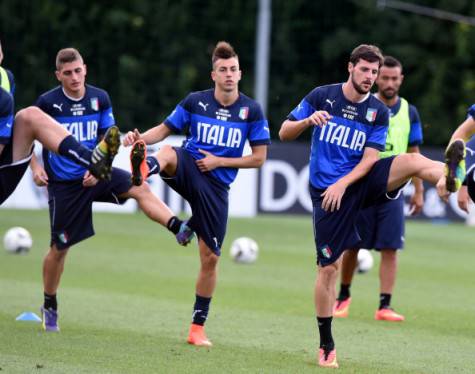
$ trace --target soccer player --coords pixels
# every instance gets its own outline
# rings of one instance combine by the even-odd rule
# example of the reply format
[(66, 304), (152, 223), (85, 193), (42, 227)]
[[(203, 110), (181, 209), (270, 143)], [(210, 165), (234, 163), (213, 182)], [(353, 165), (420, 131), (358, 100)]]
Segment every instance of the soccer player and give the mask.
[[(15, 92), (15, 83), (13, 74), (11, 71), (0, 66), (0, 87), (11, 94), (13, 96)], [(1, 42), (0, 43), (0, 65), (2, 64), (3, 58), (4, 57), (2, 49)]]
[[(214, 82), (214, 89), (191, 93), (177, 105), (175, 109), (164, 122), (142, 134), (137, 131), (128, 133), (124, 141), (124, 146), (134, 143), (131, 153), (132, 172), (134, 183), (140, 185), (148, 175), (160, 172), (163, 180), (190, 203), (193, 215), (187, 223), (198, 235), (201, 266), (196, 284), (196, 295), (192, 320), (188, 338), (188, 343), (200, 346), (212, 346), (203, 329), (217, 280), (217, 266), (226, 230), (228, 214), (228, 193), (229, 185), (235, 178), (239, 168), (258, 168), (264, 163), (270, 138), (268, 124), (258, 103), (241, 93), (238, 89), (241, 73), (238, 56), (228, 42), (219, 42), (213, 51), (211, 77)], [(165, 146), (154, 156), (146, 157), (144, 144), (152, 144), (162, 140), (172, 133), (186, 133), (187, 137), (182, 147), (176, 148)], [(243, 157), (243, 149), (247, 138), (253, 152), (249, 155)]]
[[(313, 128), (310, 162), (310, 189), (313, 206), (313, 218), (318, 270), (315, 286), (315, 303), (318, 327), (320, 335), (320, 347), (318, 353), (319, 366), (334, 368), (338, 366), (331, 326), (335, 296), (335, 287), (343, 251), (347, 248), (355, 248), (360, 239), (355, 224), (361, 210), (389, 197), (395, 198), (409, 178), (416, 176), (435, 184), (440, 183), (439, 193), (445, 197), (447, 193), (442, 163), (430, 160), (417, 153), (407, 153), (380, 159), (379, 152), (385, 149), (389, 118), (389, 109), (369, 92), (376, 79), (383, 58), (379, 49), (371, 45), (360, 45), (351, 53), (348, 65), (349, 76), (346, 82), (318, 87), (311, 91), (289, 115), (283, 123), (279, 133), (281, 140), (293, 140), (308, 128)], [(451, 150), (448, 156), (455, 158)]]
[[(390, 306), (391, 298), (395, 283), (397, 270), (397, 250), (403, 248), (404, 242), (404, 197), (401, 193), (397, 199), (389, 199), (378, 204), (367, 208), (362, 211), (357, 221), (357, 229), (362, 239), (357, 248), (352, 248), (344, 253), (342, 262), (340, 291), (335, 306), (334, 317), (347, 317), (351, 301), (350, 288), (357, 262), (357, 255), (360, 248), (375, 249), (381, 253), (381, 259), (379, 275), (380, 279), (380, 303), (375, 315), (375, 320), (398, 321), (404, 321), (404, 316), (395, 312)], [(402, 73), (402, 64), (392, 56), (385, 56), (376, 83), (378, 90), (375, 96), (385, 104), (390, 110), (390, 118), (385, 150), (379, 154), (382, 158), (406, 152), (414, 152), (419, 153), (419, 144), (422, 144), (422, 130), (420, 118), (417, 109), (403, 98), (398, 95), (404, 77)], [(423, 184), (419, 178), (414, 178), (415, 193), (411, 197), (411, 214), (416, 214), (421, 211), (423, 204)]]
[[(58, 331), (58, 312), (56, 296), (68, 251), (71, 246), (94, 235), (92, 220), (92, 202), (99, 201), (120, 204), (131, 198), (136, 199), (139, 206), (149, 218), (165, 226), (176, 235), (177, 241), (184, 246), (191, 240), (193, 233), (184, 223), (174, 216), (167, 206), (153, 194), (147, 184), (140, 186), (132, 186), (130, 173), (120, 169), (112, 168), (110, 180), (100, 182), (86, 169), (70, 162), (69, 160), (51, 153), (46, 150), (43, 154), (45, 169), (37, 162), (32, 166), (37, 184), (48, 186), (51, 229), (51, 246), (43, 261), (44, 303), (42, 307), (43, 326), (46, 331)], [(79, 52), (73, 48), (67, 48), (59, 51), (56, 58), (56, 76), (61, 85), (41, 95), (37, 101), (36, 105), (57, 120), (85, 147), (92, 148), (109, 128), (116, 128), (109, 96), (104, 90), (85, 84), (86, 67)], [(117, 152), (121, 140), (116, 136), (113, 143), (108, 146)]]
[(36, 107), (30, 107), (20, 110), (14, 118), (13, 99), (8, 92), (0, 87), (0, 205), (4, 202), (13, 192), (23, 176), (29, 164), (33, 148), (33, 143), (35, 139), (42, 143), (44, 147), (69, 159), (73, 162), (82, 165), (99, 178), (106, 178), (110, 172), (111, 165), (114, 155), (108, 150), (108, 145), (115, 134), (111, 130), (102, 142), (101, 147), (106, 152), (100, 151), (99, 146), (93, 151), (80, 145), (69, 133), (50, 117)]
[[(455, 177), (456, 175), (456, 187), (463, 181), (463, 185), (459, 192), (458, 201), (460, 208), (468, 212), (468, 200), (469, 196), (475, 203), (475, 164), (472, 163), (475, 158), (475, 141), (473, 138), (468, 144), (467, 151), (469, 154), (471, 163), (470, 167), (467, 171), (466, 178), (462, 178), (465, 170), (465, 162), (456, 165)], [(465, 121), (456, 129), (451, 138), (450, 145), (456, 148), (457, 146), (461, 153), (464, 146), (464, 142), (472, 138), (475, 134), (475, 103), (468, 110), (468, 115)], [(453, 164), (450, 164), (450, 160), (446, 155), (446, 172), (449, 177), (450, 173), (449, 170), (454, 168)], [(450, 183), (447, 183), (447, 190), (451, 187)]]

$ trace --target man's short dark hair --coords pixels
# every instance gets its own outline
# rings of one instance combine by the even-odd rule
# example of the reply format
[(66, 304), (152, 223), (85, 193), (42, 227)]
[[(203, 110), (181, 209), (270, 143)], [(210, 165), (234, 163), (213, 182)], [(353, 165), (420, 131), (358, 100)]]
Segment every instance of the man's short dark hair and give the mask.
[(350, 56), (350, 62), (355, 65), (362, 59), (369, 62), (378, 62), (380, 67), (383, 62), (383, 56), (380, 49), (373, 45), (362, 44), (355, 48), (352, 52)]
[(65, 48), (60, 50), (57, 54), (56, 59), (56, 69), (59, 70), (63, 64), (73, 62), (78, 60), (82, 61), (82, 57), (77, 49), (73, 48)]
[(388, 67), (390, 68), (399, 67), (401, 70), (402, 73), (402, 66), (401, 62), (394, 57), (387, 55), (389, 56), (385, 56), (384, 59), (382, 66)]
[(214, 66), (215, 62), (219, 59), (227, 59), (235, 57), (238, 58), (238, 56), (231, 45), (227, 42), (223, 41), (219, 41), (216, 45), (213, 51), (212, 58), (212, 65)]

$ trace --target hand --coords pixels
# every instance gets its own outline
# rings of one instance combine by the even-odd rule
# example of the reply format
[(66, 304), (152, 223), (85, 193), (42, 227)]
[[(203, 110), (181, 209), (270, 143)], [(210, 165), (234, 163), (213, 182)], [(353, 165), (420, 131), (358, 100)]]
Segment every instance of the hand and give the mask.
[(329, 120), (333, 117), (326, 111), (317, 111), (307, 118), (307, 125), (311, 126), (314, 125), (321, 127), (322, 127), (327, 124), (328, 120)]
[(82, 183), (83, 187), (91, 187), (95, 186), (98, 182), (98, 179), (92, 175), (89, 171), (86, 171), (85, 175), (84, 173), (83, 181)]
[(458, 195), (457, 200), (459, 208), (468, 213), (469, 212), (468, 210), (470, 198), (468, 193), (468, 189), (466, 185), (462, 185), (458, 192)]
[(422, 211), (422, 209), (424, 202), (424, 196), (422, 191), (418, 192), (416, 192), (411, 196), (410, 203), (410, 208), (411, 216), (414, 216), (418, 214)]
[(341, 203), (342, 198), (345, 192), (347, 187), (344, 183), (340, 180), (335, 183), (331, 185), (320, 195), (324, 197), (322, 203), (322, 207), (325, 211), (329, 211), (333, 212), (334, 211), (339, 210)]
[(46, 172), (44, 168), (38, 166), (33, 170), (32, 168), (33, 175), (33, 179), (35, 184), (40, 187), (49, 185), (48, 184), (48, 177)]
[(216, 156), (209, 152), (199, 149), (199, 152), (204, 155), (205, 155), (205, 157), (201, 159), (196, 161), (196, 163), (198, 167), (201, 172), (208, 172), (213, 170), (221, 166), (220, 163), (220, 158)]
[(437, 192), (439, 196), (443, 201), (447, 203), (450, 193), (447, 189), (446, 186), (446, 178), (444, 174), (439, 180), (436, 185)]
[(128, 146), (134, 144), (137, 140), (141, 139), (141, 135), (139, 131), (136, 129), (133, 130), (135, 131), (128, 131), (126, 135), (124, 136), (123, 140), (123, 144), (124, 146)]

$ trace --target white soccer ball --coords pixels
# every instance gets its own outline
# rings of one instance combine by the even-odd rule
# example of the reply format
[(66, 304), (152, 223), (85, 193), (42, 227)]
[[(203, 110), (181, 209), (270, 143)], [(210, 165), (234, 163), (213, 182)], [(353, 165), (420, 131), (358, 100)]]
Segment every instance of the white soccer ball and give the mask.
[(232, 259), (236, 262), (241, 263), (252, 263), (256, 261), (258, 256), (259, 248), (257, 243), (253, 239), (246, 237), (241, 237), (234, 240), (231, 245), (230, 251), (230, 255)]
[(25, 228), (19, 227), (13, 227), (6, 231), (3, 239), (4, 247), (7, 252), (20, 254), (21, 253), (27, 253), (31, 248), (33, 243), (31, 235)]
[(357, 262), (358, 262), (357, 267), (358, 273), (365, 273), (367, 272), (373, 267), (374, 261), (371, 251), (370, 251), (366, 249), (361, 249), (358, 251)]

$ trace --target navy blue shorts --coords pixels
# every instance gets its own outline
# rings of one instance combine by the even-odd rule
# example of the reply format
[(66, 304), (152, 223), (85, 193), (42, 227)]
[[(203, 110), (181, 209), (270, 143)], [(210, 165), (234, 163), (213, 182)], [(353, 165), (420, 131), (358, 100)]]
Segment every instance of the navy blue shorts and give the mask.
[(121, 169), (113, 168), (111, 181), (99, 181), (94, 187), (82, 187), (82, 180), (78, 180), (65, 182), (50, 182), (48, 186), (50, 222), (51, 226), (51, 245), (55, 244), (58, 249), (65, 249), (85, 239), (94, 235), (94, 231), (92, 219), (92, 204), (94, 201), (99, 202), (108, 202), (118, 204), (122, 204), (128, 199), (122, 199), (118, 196), (129, 191), (132, 185), (130, 173)]
[(404, 218), (404, 197), (401, 193), (398, 198), (385, 201), (374, 205), (362, 210), (356, 223), (357, 229), (362, 240), (358, 247), (359, 248), (374, 249), (378, 250), (385, 249), (402, 249), (404, 245), (405, 219)]
[[(321, 208), (322, 199), (321, 195), (324, 190), (319, 190), (310, 185), (310, 189), (313, 206), (313, 216), (314, 234), (317, 252), (317, 264), (324, 266), (328, 265), (336, 261), (341, 255), (345, 249), (357, 247), (361, 240), (356, 225), (359, 213), (363, 209), (373, 205), (387, 200), (387, 184), (390, 168), (394, 157), (389, 157), (377, 161), (367, 175), (360, 180), (348, 187), (342, 199), (340, 209), (333, 212), (327, 212)], [(397, 191), (391, 191), (391, 197), (397, 196), (398, 192), (404, 185), (403, 184)]]
[(218, 181), (208, 173), (202, 173), (198, 168), (195, 160), (184, 148), (175, 148), (177, 155), (177, 168), (175, 177), (170, 177), (161, 172), (161, 176), (164, 181), (190, 204), (192, 212), (192, 216), (188, 222), (189, 227), (195, 231), (199, 238), (201, 238), (214, 253), (219, 256), (221, 253), (221, 248), (226, 232), (228, 213), (228, 187)]
[(16, 188), (22, 178), (28, 167), (32, 156), (33, 146), (29, 156), (22, 160), (17, 161), (13, 163), (12, 160), (12, 144), (10, 143), (4, 146), (4, 148), (0, 156), (0, 204), (2, 204), (13, 192)]
[(475, 168), (472, 168), (469, 172), (466, 177), (467, 184), (467, 188), (469, 195), (473, 202), (475, 202)]

